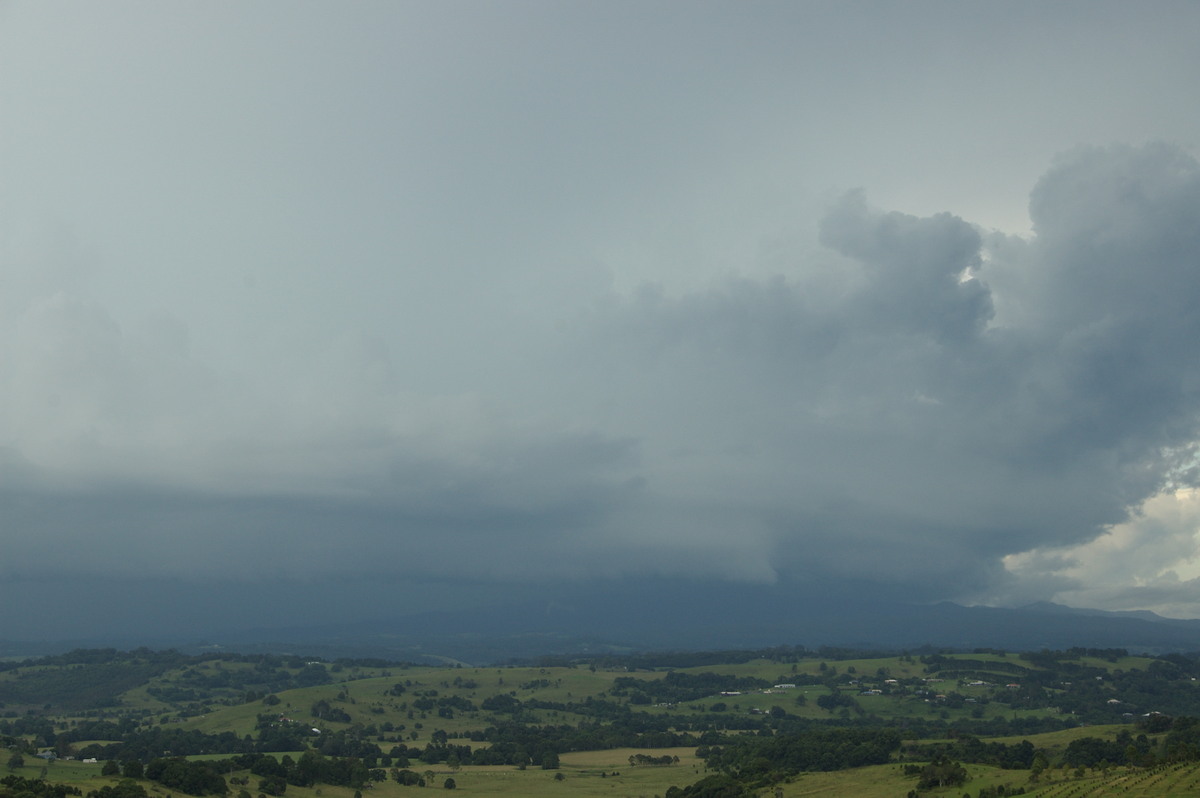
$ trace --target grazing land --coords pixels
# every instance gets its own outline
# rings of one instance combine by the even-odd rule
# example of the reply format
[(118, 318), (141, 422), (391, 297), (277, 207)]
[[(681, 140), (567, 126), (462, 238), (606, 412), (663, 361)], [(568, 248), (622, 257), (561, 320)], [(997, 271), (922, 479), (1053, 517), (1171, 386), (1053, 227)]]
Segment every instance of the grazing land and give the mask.
[(1149, 796), (1194, 795), (1200, 786), (1200, 659), (1188, 655), (1134, 656), (1123, 650), (924, 652), (880, 653), (779, 648), (750, 652), (677, 653), (571, 660), (561, 658), (500, 666), (428, 666), (378, 660), (324, 660), (291, 655), (188, 655), (173, 651), (81, 650), (58, 656), (0, 663), (0, 795), (24, 798), (134, 798), (227, 795), (237, 798), (362, 798), (402, 798), (421, 788), (453, 789), (462, 795), (700, 796), (915, 795)]

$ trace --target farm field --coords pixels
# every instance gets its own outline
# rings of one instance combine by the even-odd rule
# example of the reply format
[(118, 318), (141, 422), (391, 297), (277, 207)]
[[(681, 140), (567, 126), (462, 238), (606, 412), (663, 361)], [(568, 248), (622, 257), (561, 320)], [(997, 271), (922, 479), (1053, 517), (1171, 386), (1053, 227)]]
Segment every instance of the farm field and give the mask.
[[(449, 667), (375, 661), (323, 661), (292, 656), (189, 656), (174, 652), (81, 652), (0, 666), (0, 740), (8, 750), (0, 795), (65, 798), (73, 788), (92, 798), (225, 794), (239, 798), (347, 798), (404, 796), (419, 787), (452, 788), (462, 795), (702, 796), (715, 795), (987, 796), (1006, 794), (1057, 796), (1197, 794), (1200, 756), (1200, 665), (1185, 657), (1137, 657), (1121, 651), (929, 653), (884, 655), (777, 650), (729, 653), (724, 663), (710, 654), (632, 657), (480, 667)], [(67, 792), (37, 794), (56, 785)]]

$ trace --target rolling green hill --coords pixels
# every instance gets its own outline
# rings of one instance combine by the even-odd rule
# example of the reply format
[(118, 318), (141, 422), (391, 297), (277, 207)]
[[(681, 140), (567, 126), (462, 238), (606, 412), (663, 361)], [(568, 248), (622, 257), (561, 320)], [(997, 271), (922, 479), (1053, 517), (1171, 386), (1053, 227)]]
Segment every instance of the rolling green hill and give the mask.
[(465, 794), (543, 795), (567, 789), (581, 795), (755, 794), (812, 795), (1002, 794), (1071, 795), (1188, 795), (1200, 756), (1200, 663), (1180, 655), (1135, 658), (1122, 651), (927, 653), (883, 656), (831, 650), (771, 649), (748, 655), (674, 654), (492, 667), (439, 667), (373, 660), (320, 661), (296, 656), (184, 655), (177, 652), (84, 651), (0, 665), (0, 739), (8, 749), (9, 774), (27, 781), (4, 788), (13, 795), (30, 792), (30, 780), (74, 786), (98, 798), (211, 793), (216, 782), (239, 798), (286, 795), (296, 798), (348, 798), (368, 788), (376, 795), (407, 794), (406, 780), (442, 788), (448, 778)]

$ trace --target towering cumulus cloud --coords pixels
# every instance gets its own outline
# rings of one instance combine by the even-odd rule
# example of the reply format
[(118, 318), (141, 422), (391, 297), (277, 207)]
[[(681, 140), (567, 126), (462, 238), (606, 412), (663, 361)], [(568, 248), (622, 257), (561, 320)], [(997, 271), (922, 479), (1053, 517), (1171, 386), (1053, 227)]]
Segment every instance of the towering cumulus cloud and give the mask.
[[(763, 578), (828, 579), (886, 585), (913, 599), (1023, 593), (1000, 565), (1007, 554), (1089, 541), (1161, 491), (1190, 483), (1197, 417), (1196, 301), (1200, 287), (1200, 172), (1195, 161), (1175, 148), (1161, 146), (1082, 149), (1063, 156), (1035, 187), (1030, 205), (1036, 234), (1028, 240), (984, 234), (949, 213), (925, 218), (875, 211), (855, 192), (832, 209), (822, 224), (822, 241), (851, 260), (837, 283), (807, 281), (802, 270), (773, 282), (742, 281), (673, 302), (653, 296), (628, 303), (610, 319), (608, 360), (635, 363), (619, 382), (594, 385), (595, 392), (630, 410), (624, 422), (641, 443), (648, 489), (673, 505), (687, 532), (663, 521), (640, 540), (662, 542), (655, 561), (670, 561), (670, 546), (697, 538), (716, 554), (727, 544), (759, 558)], [(711, 504), (698, 521), (687, 511)]]
[[(821, 264), (797, 261), (775, 278), (736, 277), (682, 296), (654, 288), (589, 297), (548, 336), (483, 361), (462, 350), (466, 388), (438, 393), (425, 388), (421, 370), (397, 368), (388, 345), (351, 336), (250, 372), (227, 371), (190, 352), (187, 330), (168, 320), (128, 330), (93, 303), (67, 297), (43, 298), (11, 313), (0, 349), (0, 467), (5, 475), (4, 578), (71, 579), (83, 574), (237, 580), (369, 578), (404, 573), (477, 584), (664, 575), (750, 582), (847, 586), (901, 599), (1034, 599), (1065, 591), (1084, 576), (1064, 556), (1133, 518), (1150, 501), (1193, 485), (1200, 398), (1200, 164), (1176, 147), (1081, 148), (1063, 155), (1034, 187), (1029, 207), (1035, 232), (1026, 238), (989, 233), (948, 212), (924, 218), (874, 209), (858, 191), (832, 205), (820, 226)], [(1174, 532), (1172, 557), (1195, 552)]]

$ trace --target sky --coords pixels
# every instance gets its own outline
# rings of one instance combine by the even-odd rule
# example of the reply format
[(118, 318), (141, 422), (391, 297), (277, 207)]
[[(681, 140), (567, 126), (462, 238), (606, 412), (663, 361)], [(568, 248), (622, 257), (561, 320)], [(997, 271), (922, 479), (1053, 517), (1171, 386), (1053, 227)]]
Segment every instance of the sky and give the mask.
[(0, 5), (0, 596), (7, 611), (0, 638), (178, 628), (221, 629), (494, 602), (570, 584), (689, 579), (694, 584), (799, 585), (895, 600), (1016, 606), (1035, 601), (1200, 618), (1200, 357), (1200, 105), (1194, 102), (1200, 5), (1192, 2), (465, 2), (6, 2)]

